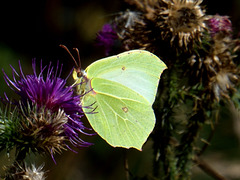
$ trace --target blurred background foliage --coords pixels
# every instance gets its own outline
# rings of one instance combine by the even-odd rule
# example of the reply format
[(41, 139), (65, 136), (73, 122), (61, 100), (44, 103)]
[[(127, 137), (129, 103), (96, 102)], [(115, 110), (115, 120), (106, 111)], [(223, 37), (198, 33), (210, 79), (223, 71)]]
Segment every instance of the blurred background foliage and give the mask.
[[(62, 77), (66, 77), (70, 72), (74, 64), (66, 51), (59, 47), (59, 44), (64, 44), (70, 49), (77, 47), (80, 51), (82, 66), (85, 69), (89, 64), (97, 59), (104, 57), (104, 53), (102, 49), (95, 46), (95, 41), (96, 33), (100, 30), (104, 23), (108, 22), (115, 15), (125, 9), (126, 5), (124, 1), (116, 0), (87, 0), (54, 0), (16, 1), (2, 1), (0, 7), (0, 19), (1, 25), (0, 32), (0, 64), (9, 76), (11, 72), (10, 64), (18, 70), (18, 60), (20, 60), (26, 74), (32, 72), (31, 64), (32, 58), (36, 58), (39, 66), (41, 59), (46, 66), (51, 60), (55, 65), (58, 60), (64, 64)], [(47, 170), (47, 179), (70, 180), (76, 179), (93, 180), (104, 180), (108, 179), (121, 180), (125, 178), (124, 165), (124, 155), (128, 157), (130, 172), (139, 176), (144, 176), (151, 172), (152, 164), (152, 153), (151, 142), (146, 143), (142, 152), (131, 149), (126, 151), (122, 149), (111, 147), (97, 136), (93, 137), (83, 137), (84, 140), (95, 143), (95, 145), (89, 148), (84, 148), (75, 153), (68, 151), (60, 155), (55, 155), (57, 164), (55, 165), (50, 156), (41, 157), (33, 155), (27, 159), (39, 166), (45, 162), (44, 170)], [(240, 179), (240, 155), (239, 151), (240, 133), (240, 125), (236, 124), (228, 114), (232, 114), (229, 110), (223, 109), (219, 115), (220, 119), (211, 143), (203, 157), (214, 169), (232, 179)], [(233, 23), (234, 30), (236, 33), (240, 32), (240, 0), (234, 0), (223, 1), (213, 0), (205, 0), (202, 5), (206, 6), (207, 14), (213, 14), (228, 15)], [(193, 179), (203, 179), (210, 180), (211, 178), (204, 173), (196, 166), (193, 172)], [(0, 93), (1, 97), (5, 91), (10, 98), (10, 92), (2, 77), (2, 70), (0, 73), (0, 80), (1, 86)], [(0, 161), (1, 166), (8, 161), (12, 161), (5, 157), (1, 154)], [(208, 135), (208, 128), (204, 132)]]

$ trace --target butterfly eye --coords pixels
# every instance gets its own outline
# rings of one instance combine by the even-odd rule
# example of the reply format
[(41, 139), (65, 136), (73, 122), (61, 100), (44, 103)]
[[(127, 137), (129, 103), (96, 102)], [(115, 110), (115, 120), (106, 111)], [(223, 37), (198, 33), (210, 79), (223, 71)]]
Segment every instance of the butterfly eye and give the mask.
[(74, 71), (77, 77), (78, 78), (79, 78), (83, 77), (83, 73), (84, 74), (79, 67), (75, 68), (74, 67)]
[(77, 72), (77, 77), (80, 78), (82, 77), (83, 73), (81, 72)]

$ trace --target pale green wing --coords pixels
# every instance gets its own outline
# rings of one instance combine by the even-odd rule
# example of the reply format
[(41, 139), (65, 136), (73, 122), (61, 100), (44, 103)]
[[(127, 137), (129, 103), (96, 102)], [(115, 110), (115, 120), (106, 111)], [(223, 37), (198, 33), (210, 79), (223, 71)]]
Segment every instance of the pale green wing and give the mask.
[(88, 106), (92, 105), (94, 112), (88, 108), (83, 108), (84, 111), (91, 125), (96, 132), (111, 145), (115, 147), (121, 147), (128, 148), (133, 147), (140, 150), (143, 144), (147, 139), (154, 127), (155, 123), (155, 118), (152, 106), (156, 93), (160, 75), (166, 67), (164, 63), (156, 56), (146, 51), (134, 50), (97, 61), (92, 64), (86, 69), (88, 82), (93, 90), (85, 95), (82, 100), (82, 106)]
[(106, 58), (99, 60), (91, 64), (86, 70), (88, 79), (96, 78), (96, 77), (110, 80), (111, 81), (117, 82), (133, 90), (143, 97), (148, 100), (151, 105), (155, 98), (156, 93), (160, 75), (165, 68), (166, 70), (166, 65), (156, 56), (148, 51), (140, 50), (133, 50), (123, 53), (119, 54), (119, 55)]
[(142, 146), (147, 139), (155, 124), (155, 116), (153, 112), (152, 108), (148, 101), (140, 96), (134, 91), (118, 83), (108, 80), (104, 79), (94, 78), (92, 81), (92, 85), (95, 87), (94, 92), (84, 96), (83, 102), (83, 106), (87, 106), (93, 103), (92, 109), (84, 108), (84, 111), (91, 125), (96, 132), (111, 145), (115, 147), (119, 146), (120, 147), (129, 148), (133, 147), (137, 149), (141, 150)]

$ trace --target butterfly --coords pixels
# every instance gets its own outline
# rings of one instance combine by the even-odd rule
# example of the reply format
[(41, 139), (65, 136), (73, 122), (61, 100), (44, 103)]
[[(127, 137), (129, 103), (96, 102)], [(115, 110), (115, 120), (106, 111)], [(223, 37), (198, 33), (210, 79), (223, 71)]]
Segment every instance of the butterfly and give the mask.
[(155, 126), (155, 115), (152, 107), (156, 94), (161, 73), (167, 68), (163, 61), (153, 54), (144, 50), (131, 50), (114, 56), (112, 56), (98, 60), (89, 65), (84, 71), (80, 70), (80, 67), (75, 68), (73, 72), (73, 78), (78, 84), (77, 92), (82, 95), (81, 102), (84, 112), (91, 126), (101, 137), (113, 147), (134, 148), (140, 150)]

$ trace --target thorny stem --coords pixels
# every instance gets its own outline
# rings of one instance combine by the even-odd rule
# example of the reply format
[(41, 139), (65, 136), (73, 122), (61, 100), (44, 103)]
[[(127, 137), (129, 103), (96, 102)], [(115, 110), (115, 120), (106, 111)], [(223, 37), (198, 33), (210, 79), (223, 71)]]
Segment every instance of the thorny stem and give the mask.
[[(200, 153), (199, 151), (198, 155), (199, 157), (202, 153), (203, 155), (203, 153), (207, 148), (209, 145), (209, 143), (204, 143), (203, 148), (202, 146)], [(207, 139), (207, 142), (210, 142), (213, 137), (214, 133), (215, 133), (215, 129), (211, 130), (211, 131)]]
[[(170, 123), (167, 119), (169, 118), (170, 109), (168, 108), (163, 108), (165, 107), (169, 107), (168, 101), (169, 97), (169, 93), (168, 95), (170, 85), (168, 80), (169, 76), (169, 71), (165, 71), (162, 75), (161, 81), (160, 82), (159, 87), (163, 87), (164, 88), (159, 88), (158, 93), (159, 91), (159, 95), (158, 99), (163, 99), (165, 100), (161, 103), (160, 101), (156, 101), (154, 106), (155, 108), (154, 109), (156, 117), (156, 123), (155, 128), (152, 134), (153, 144), (154, 153), (153, 168), (153, 173), (154, 177), (159, 178), (160, 174), (163, 173), (165, 177), (165, 175), (169, 174), (169, 163), (168, 159), (169, 153), (172, 149), (171, 145), (169, 145), (171, 134), (170, 126), (172, 125)], [(167, 92), (166, 94), (164, 93)]]
[[(212, 127), (212, 130), (211, 130), (209, 135), (207, 139), (207, 142), (211, 142), (212, 139), (214, 135), (216, 128), (214, 127)], [(209, 143), (204, 143), (203, 147), (201, 149), (197, 155), (199, 156), (202, 155), (209, 145)], [(218, 124), (219, 114), (219, 113), (216, 113), (215, 120), (216, 118), (215, 123), (216, 126)]]

